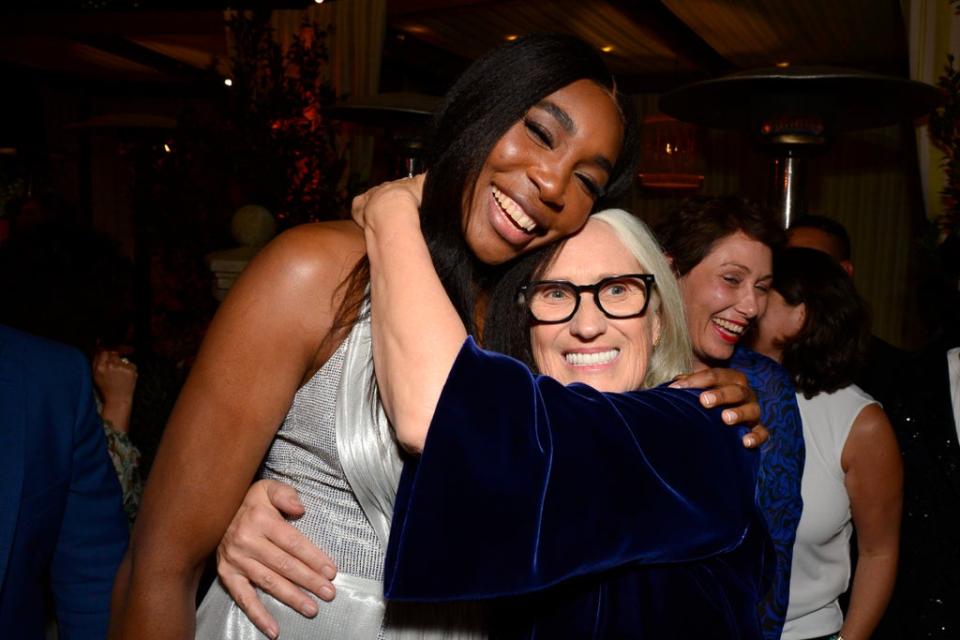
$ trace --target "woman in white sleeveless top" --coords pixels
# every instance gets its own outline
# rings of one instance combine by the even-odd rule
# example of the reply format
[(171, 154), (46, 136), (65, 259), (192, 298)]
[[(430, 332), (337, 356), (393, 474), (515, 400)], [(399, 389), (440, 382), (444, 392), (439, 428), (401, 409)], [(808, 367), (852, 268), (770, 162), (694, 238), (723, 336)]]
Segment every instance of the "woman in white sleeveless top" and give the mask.
[[(781, 362), (795, 380), (807, 453), (802, 482), (803, 509), (794, 549), (788, 611), (782, 638), (788, 640), (831, 638), (865, 640), (871, 636), (890, 599), (896, 575), (902, 493), (902, 465), (892, 426), (878, 403), (851, 382), (869, 335), (867, 309), (847, 274), (828, 255), (811, 249), (789, 248), (774, 258), (774, 283), (767, 310), (758, 327), (757, 350)], [(850, 538), (853, 531), (857, 532), (858, 554), (849, 606), (845, 618), (837, 599), (848, 587), (851, 575)]]

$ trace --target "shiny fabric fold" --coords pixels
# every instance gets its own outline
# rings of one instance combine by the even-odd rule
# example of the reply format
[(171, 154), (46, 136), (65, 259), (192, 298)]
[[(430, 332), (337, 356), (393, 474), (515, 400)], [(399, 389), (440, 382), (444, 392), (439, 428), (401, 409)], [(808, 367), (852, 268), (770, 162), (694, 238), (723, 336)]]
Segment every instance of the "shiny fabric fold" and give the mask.
[[(379, 636), (386, 605), (380, 594), (381, 582), (347, 574), (339, 573), (333, 581), (337, 591), (335, 603), (324, 603), (309, 593), (321, 612), (313, 618), (308, 618), (283, 604), (268, 594), (258, 590), (258, 595), (268, 612), (277, 620), (281, 630), (281, 637), (290, 638), (334, 639), (343, 638), (376, 640)], [(249, 620), (246, 615), (221, 587), (209, 591), (197, 612), (197, 631), (196, 638), (208, 640), (266, 640), (267, 636), (261, 633)]]
[(344, 474), (363, 511), (384, 547), (387, 546), (396, 490), (403, 464), (399, 449), (381, 404), (375, 400), (371, 329), (368, 303), (362, 311), (361, 318), (348, 336), (340, 385), (337, 394), (335, 421), (337, 451)]
[[(280, 626), (281, 637), (320, 640), (475, 640), (486, 637), (482, 603), (426, 604), (385, 601), (379, 571), (382, 554), (370, 555), (370, 542), (381, 549), (387, 545), (396, 487), (402, 466), (399, 449), (372, 388), (373, 377), (369, 314), (365, 310), (345, 341), (305, 388), (299, 392), (290, 413), (268, 457), (270, 473), (292, 484), (300, 492), (308, 513), (297, 522), (304, 534), (322, 546), (341, 543), (339, 558), (344, 561), (334, 582), (338, 596), (329, 603), (314, 598), (320, 613), (310, 619), (258, 589), (258, 595)], [(234, 602), (219, 581), (213, 584), (198, 611), (196, 638), (242, 640), (264, 638)], [(345, 508), (343, 494), (347, 488), (359, 509)], [(347, 481), (341, 490), (330, 471), (331, 467)], [(329, 539), (331, 529), (342, 537), (334, 542)]]
[(407, 463), (401, 478), (384, 572), (387, 598), (419, 601), (493, 598), (492, 628), (497, 637), (687, 637), (761, 637), (754, 609), (769, 577), (769, 538), (755, 503), (758, 456), (740, 445), (743, 429), (724, 426), (717, 410), (702, 410), (695, 391), (660, 388), (623, 394), (603, 394), (583, 385), (563, 386), (549, 378), (532, 375), (524, 365), (506, 356), (482, 351), (468, 338), (443, 389), (420, 462)]

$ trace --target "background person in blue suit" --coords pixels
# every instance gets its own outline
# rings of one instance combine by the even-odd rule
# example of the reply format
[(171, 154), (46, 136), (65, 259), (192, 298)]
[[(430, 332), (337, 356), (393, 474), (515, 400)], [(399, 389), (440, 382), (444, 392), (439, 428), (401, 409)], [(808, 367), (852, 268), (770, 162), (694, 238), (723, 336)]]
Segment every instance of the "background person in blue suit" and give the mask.
[(108, 456), (102, 426), (95, 407), (89, 366), (84, 356), (75, 349), (0, 325), (0, 638), (43, 639), (45, 623), (55, 616), (60, 640), (104, 638), (106, 634), (110, 594), (114, 576), (128, 542), (128, 525), (123, 511), (119, 484)]

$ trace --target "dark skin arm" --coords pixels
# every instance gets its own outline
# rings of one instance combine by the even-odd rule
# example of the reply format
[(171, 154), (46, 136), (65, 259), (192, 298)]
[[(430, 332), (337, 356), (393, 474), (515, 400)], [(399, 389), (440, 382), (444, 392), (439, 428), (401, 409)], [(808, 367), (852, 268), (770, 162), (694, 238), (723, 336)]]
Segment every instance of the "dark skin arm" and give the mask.
[(167, 426), (145, 493), (130, 547), (118, 573), (112, 600), (111, 636), (117, 638), (182, 638), (193, 636), (196, 588), (205, 559), (216, 547), (237, 510), (299, 386), (321, 366), (338, 341), (328, 339), (341, 290), (337, 287), (363, 253), (363, 236), (351, 222), (301, 226), (279, 237), (264, 249), (247, 268), (216, 315)]

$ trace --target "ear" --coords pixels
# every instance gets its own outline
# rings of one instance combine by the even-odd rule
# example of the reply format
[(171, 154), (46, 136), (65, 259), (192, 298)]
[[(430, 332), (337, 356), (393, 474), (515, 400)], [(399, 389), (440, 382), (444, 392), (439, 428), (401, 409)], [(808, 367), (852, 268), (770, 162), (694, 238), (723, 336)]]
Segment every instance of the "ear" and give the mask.
[(652, 344), (655, 348), (659, 344), (661, 333), (662, 325), (659, 313), (652, 315)]
[(672, 255), (664, 251), (664, 257), (670, 270), (679, 282), (680, 278), (680, 275), (677, 270), (674, 259)]
[(806, 318), (806, 308), (805, 303), (800, 303), (791, 309), (789, 316), (792, 329), (791, 337), (796, 335), (803, 329)]
[(839, 263), (845, 272), (852, 278), (854, 274), (854, 267), (852, 261), (848, 260), (841, 260)]

